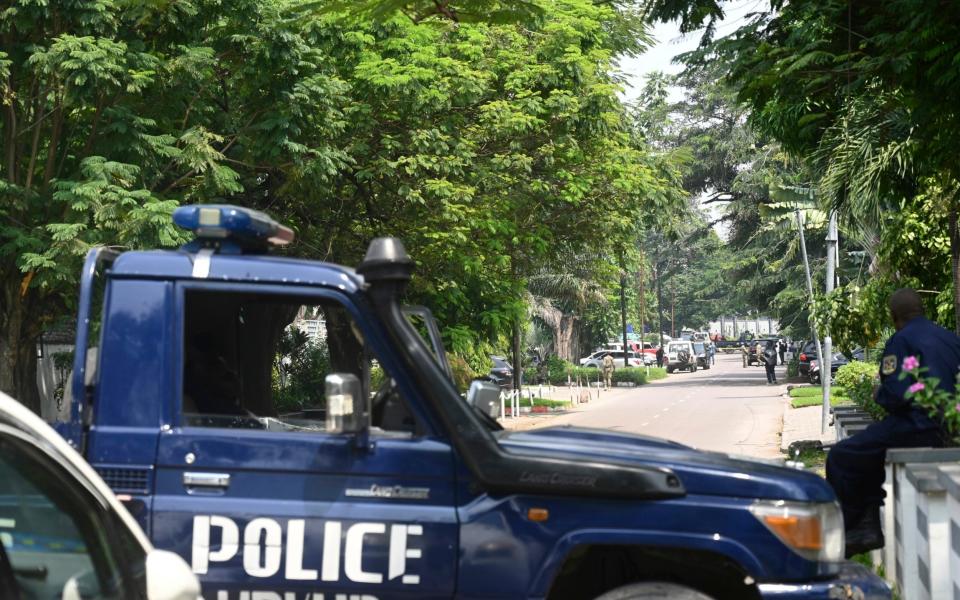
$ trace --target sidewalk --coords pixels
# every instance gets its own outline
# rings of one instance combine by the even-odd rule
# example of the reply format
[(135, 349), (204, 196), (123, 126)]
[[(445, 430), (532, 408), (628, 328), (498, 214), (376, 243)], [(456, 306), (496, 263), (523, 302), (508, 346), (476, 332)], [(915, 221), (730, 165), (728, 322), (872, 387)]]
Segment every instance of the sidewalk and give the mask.
[(827, 433), (821, 434), (821, 424), (822, 406), (812, 406), (801, 408), (791, 408), (789, 394), (784, 394), (784, 403), (783, 426), (780, 445), (781, 452), (786, 452), (792, 443), (800, 441), (819, 441), (823, 444), (833, 443), (835, 439), (835, 431), (834, 427), (828, 427)]

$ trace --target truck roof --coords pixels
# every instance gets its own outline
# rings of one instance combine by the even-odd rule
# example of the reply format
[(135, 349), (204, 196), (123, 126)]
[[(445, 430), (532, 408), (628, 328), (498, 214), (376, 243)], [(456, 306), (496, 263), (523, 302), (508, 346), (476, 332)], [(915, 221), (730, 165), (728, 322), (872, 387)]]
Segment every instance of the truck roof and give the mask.
[[(213, 254), (210, 258), (209, 272), (204, 279), (245, 282), (298, 284), (334, 287), (348, 293), (356, 293), (364, 284), (363, 278), (351, 268), (330, 263), (266, 255), (244, 254)], [(157, 250), (153, 251), (131, 251), (120, 254), (111, 268), (111, 276), (146, 278), (175, 279), (193, 279), (195, 263), (198, 255), (181, 250), (170, 251)]]

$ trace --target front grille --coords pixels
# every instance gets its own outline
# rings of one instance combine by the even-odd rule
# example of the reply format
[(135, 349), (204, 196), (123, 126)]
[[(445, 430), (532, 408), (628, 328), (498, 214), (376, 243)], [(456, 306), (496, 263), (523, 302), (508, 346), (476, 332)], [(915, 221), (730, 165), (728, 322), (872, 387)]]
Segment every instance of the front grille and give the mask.
[(128, 467), (102, 466), (96, 468), (99, 474), (115, 493), (142, 494), (149, 494), (151, 485), (151, 469), (148, 467)]

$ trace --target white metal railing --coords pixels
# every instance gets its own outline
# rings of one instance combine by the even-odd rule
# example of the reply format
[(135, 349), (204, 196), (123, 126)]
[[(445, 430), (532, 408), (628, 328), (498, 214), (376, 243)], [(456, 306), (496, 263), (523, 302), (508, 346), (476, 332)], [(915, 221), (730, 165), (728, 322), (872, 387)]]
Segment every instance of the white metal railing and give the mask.
[(947, 545), (949, 555), (948, 562), (948, 568), (950, 576), (950, 587), (954, 590), (954, 598), (960, 588), (960, 465), (954, 464), (942, 465), (938, 468), (938, 478), (946, 491), (946, 509), (947, 521), (946, 526), (949, 538)]
[[(883, 512), (883, 523), (886, 544), (881, 554), (885, 577), (897, 586), (901, 597), (907, 599), (952, 599), (955, 584), (960, 590), (960, 556), (951, 557), (951, 548), (960, 548), (960, 483), (957, 488), (959, 498), (951, 504), (947, 492), (949, 486), (944, 483), (944, 468), (949, 472), (960, 460), (960, 448), (901, 448), (887, 450), (886, 476), (884, 487), (886, 497)], [(951, 569), (951, 560), (958, 565)], [(956, 472), (960, 482), (960, 471)], [(951, 526), (951, 520), (958, 525)]]

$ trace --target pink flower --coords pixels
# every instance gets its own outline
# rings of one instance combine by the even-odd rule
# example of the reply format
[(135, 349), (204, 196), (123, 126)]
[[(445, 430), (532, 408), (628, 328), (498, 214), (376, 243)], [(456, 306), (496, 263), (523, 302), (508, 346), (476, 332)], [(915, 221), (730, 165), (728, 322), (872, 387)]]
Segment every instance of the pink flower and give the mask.
[(925, 389), (925, 384), (922, 382), (917, 382), (908, 387), (908, 392), (915, 393)]
[(958, 412), (960, 412), (960, 403), (959, 403), (955, 406), (955, 410)]
[(913, 371), (919, 367), (919, 362), (916, 357), (911, 355), (906, 357), (903, 361), (902, 366), (903, 370), (908, 371)]

